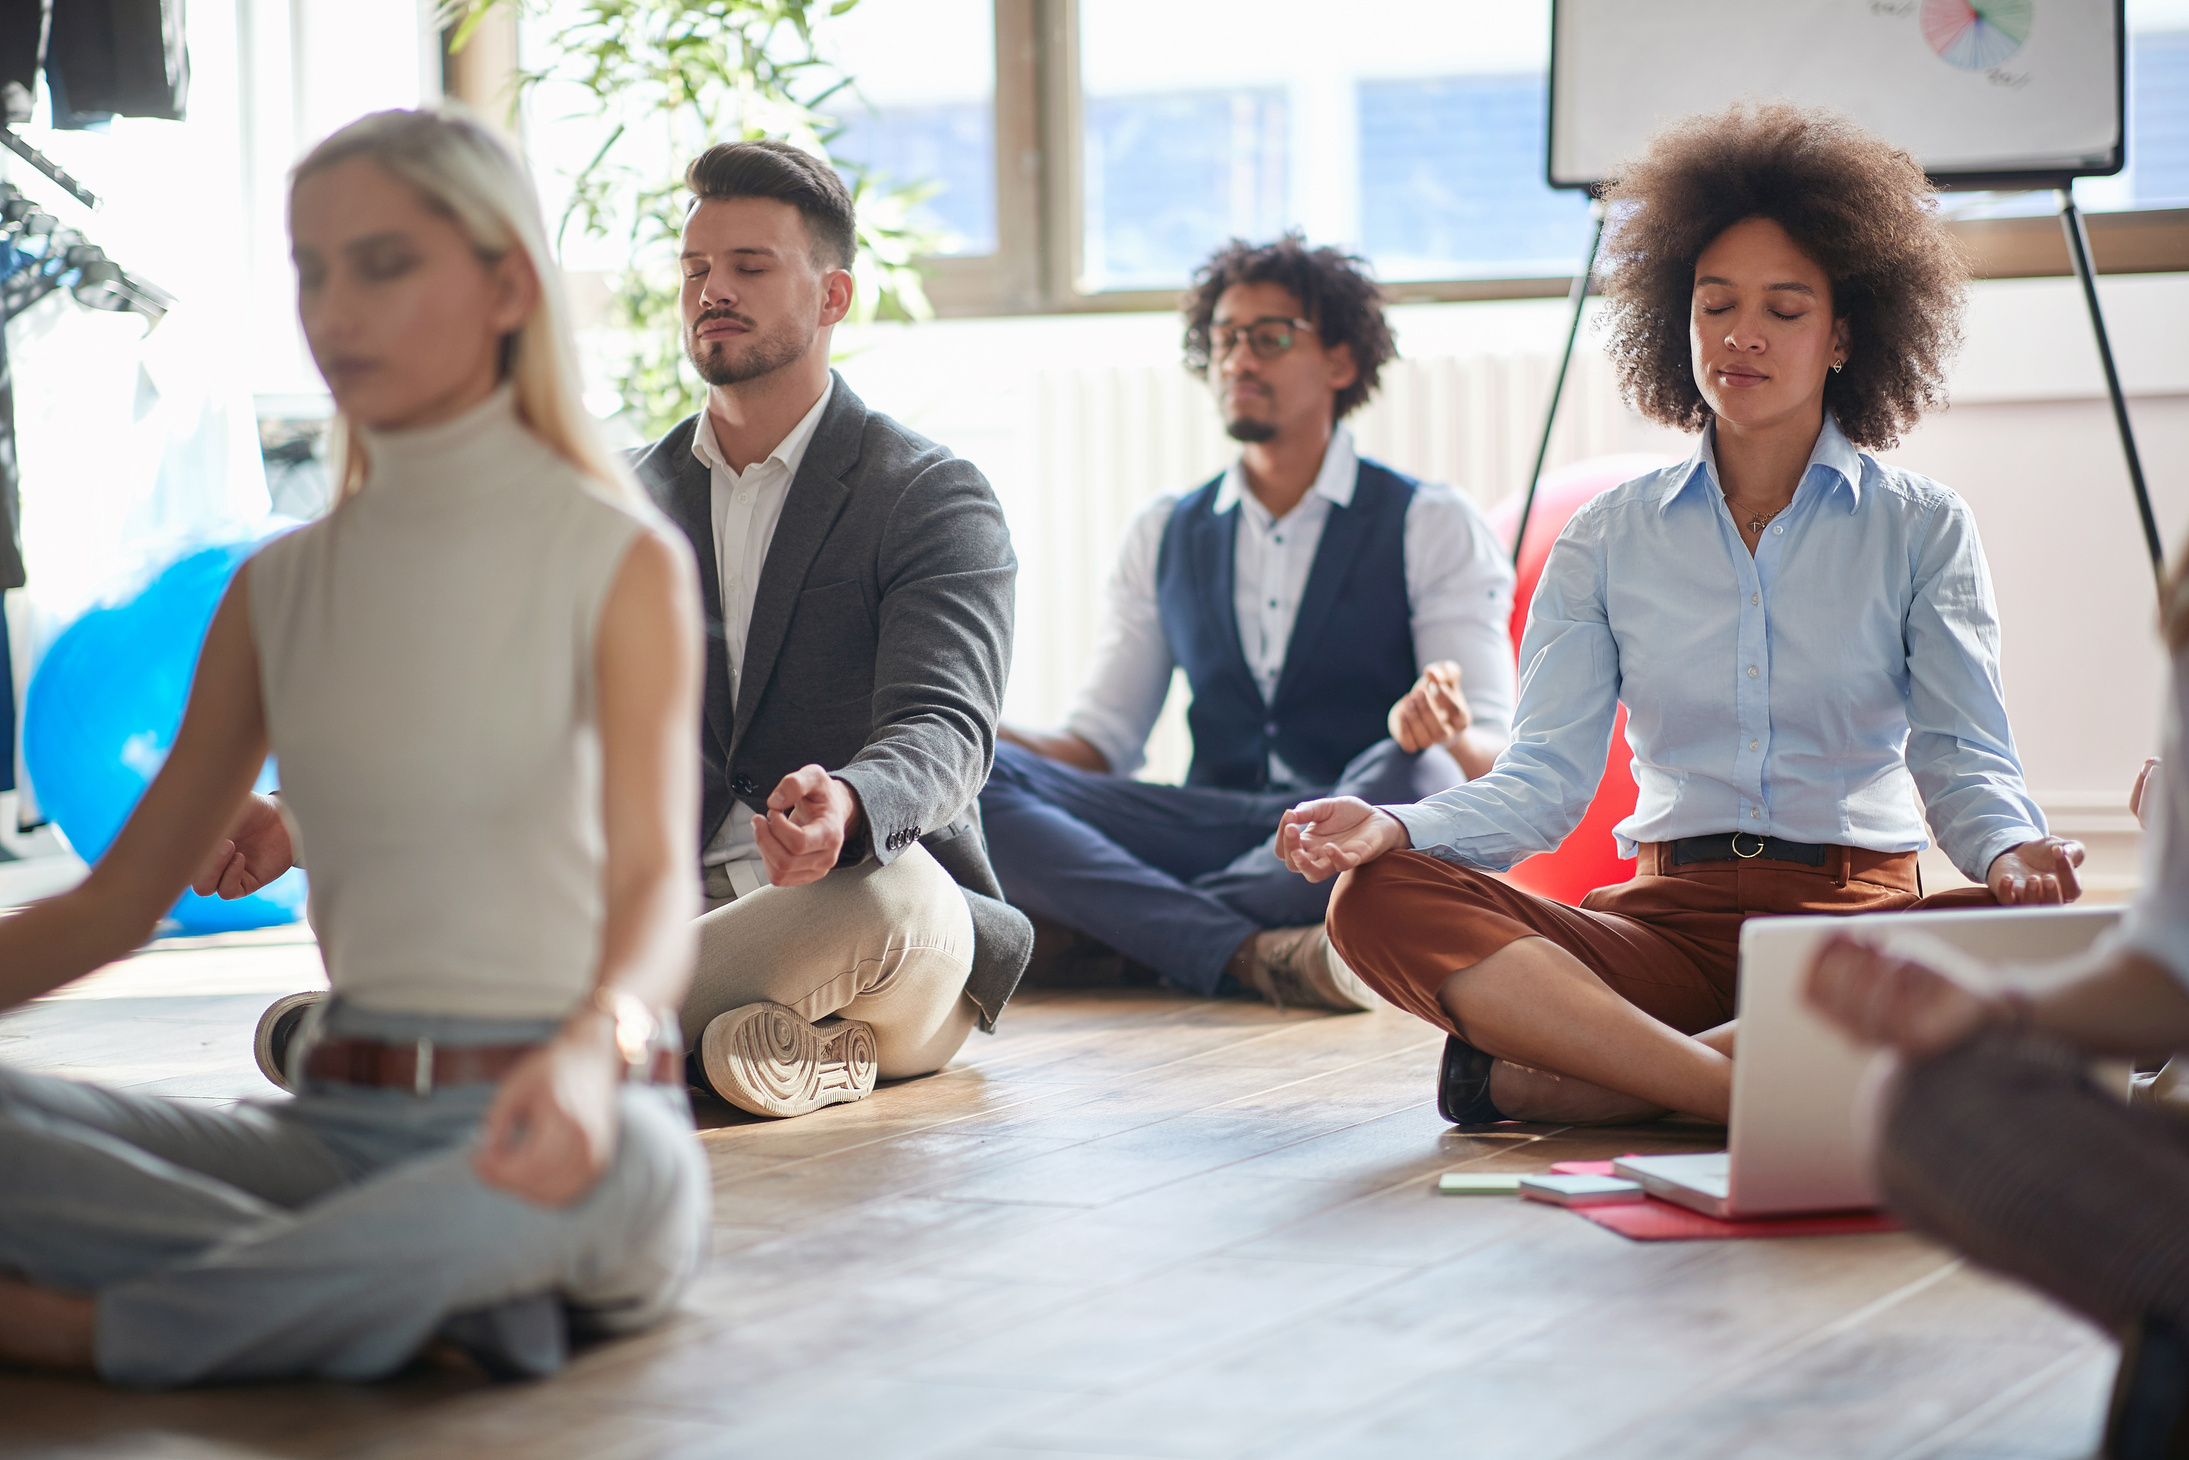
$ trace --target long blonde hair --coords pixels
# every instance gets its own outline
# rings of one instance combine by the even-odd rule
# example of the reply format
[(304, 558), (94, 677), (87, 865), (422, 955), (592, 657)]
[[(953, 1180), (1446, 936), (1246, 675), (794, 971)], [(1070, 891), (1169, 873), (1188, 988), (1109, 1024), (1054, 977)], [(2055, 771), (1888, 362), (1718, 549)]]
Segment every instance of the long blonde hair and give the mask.
[[(585, 409), (561, 276), (548, 245), (537, 198), (521, 161), (497, 136), (457, 107), (447, 104), (432, 109), (383, 111), (363, 117), (325, 138), (294, 167), (289, 181), (292, 217), (297, 187), (307, 177), (353, 158), (368, 158), (416, 189), (427, 206), (458, 224), (481, 259), (494, 264), (514, 251), (526, 256), (539, 280), (539, 302), (504, 346), (503, 378), (514, 384), (518, 414), (527, 428), (556, 454), (627, 501), (640, 501), (642, 493), (621, 458), (607, 447), (591, 414)], [(338, 411), (330, 441), (330, 461), (340, 460), (337, 503), (359, 490), (367, 469), (362, 444)]]

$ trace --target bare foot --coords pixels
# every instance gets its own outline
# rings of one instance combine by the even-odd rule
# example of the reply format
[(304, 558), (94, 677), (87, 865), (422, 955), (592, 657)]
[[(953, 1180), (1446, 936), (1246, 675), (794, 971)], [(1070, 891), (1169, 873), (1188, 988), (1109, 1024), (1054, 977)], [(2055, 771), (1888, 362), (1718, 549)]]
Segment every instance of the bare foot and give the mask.
[(1665, 1109), (1608, 1088), (1500, 1059), (1492, 1067), (1488, 1091), (1497, 1110), (1511, 1119), (1550, 1124), (1617, 1125), (1638, 1123), (1665, 1115)]
[(57, 1293), (11, 1278), (0, 1278), (0, 1365), (87, 1374), (93, 1372), (94, 1303), (87, 1297)]

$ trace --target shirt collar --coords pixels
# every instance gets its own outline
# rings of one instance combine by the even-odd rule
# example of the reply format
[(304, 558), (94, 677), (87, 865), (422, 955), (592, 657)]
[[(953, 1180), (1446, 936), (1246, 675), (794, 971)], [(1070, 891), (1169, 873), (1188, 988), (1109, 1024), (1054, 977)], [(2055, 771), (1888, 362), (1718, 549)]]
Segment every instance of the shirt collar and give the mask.
[[(1340, 507), (1349, 506), (1354, 493), (1358, 470), (1358, 455), (1348, 428), (1341, 423), (1335, 427), (1310, 494), (1319, 496)], [(1231, 510), (1248, 494), (1242, 461), (1235, 460), (1225, 472), (1212, 509), (1217, 515)]]
[[(1859, 505), (1863, 464), (1862, 456), (1846, 437), (1832, 414), (1827, 411), (1802, 479), (1805, 483), (1811, 472), (1820, 467), (1846, 485), (1850, 511)], [(1666, 509), (1695, 481), (1703, 481), (1715, 488), (1719, 482), (1715, 453), (1715, 422), (1706, 427), (1687, 463), (1675, 469), (1660, 498), (1660, 510)]]
[[(781, 463), (787, 476), (794, 480), (833, 393), (834, 377), (833, 371), (820, 396), (812, 407), (775, 447), (766, 460)], [(739, 475), (721, 453), (714, 435), (711, 416), (703, 409), (693, 437), (692, 450), (695, 457), (712, 470), (717, 468), (732, 477)]]

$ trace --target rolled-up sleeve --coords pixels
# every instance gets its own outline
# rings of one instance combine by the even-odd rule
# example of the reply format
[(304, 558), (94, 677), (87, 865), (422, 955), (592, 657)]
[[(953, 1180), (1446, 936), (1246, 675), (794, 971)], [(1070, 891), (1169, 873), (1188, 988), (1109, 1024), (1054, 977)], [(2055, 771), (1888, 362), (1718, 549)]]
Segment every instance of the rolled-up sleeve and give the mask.
[(1407, 513), (1404, 557), (1414, 647), (1419, 665), (1449, 660), (1461, 665), (1461, 688), (1478, 728), (1503, 738), (1510, 737), (1516, 696), (1516, 677), (1509, 630), (1515, 581), (1513, 568), (1495, 534), (1474, 507), (1449, 487), (1424, 485), (1417, 491)]
[(1600, 545), (1601, 513), (1584, 507), (1553, 546), (1536, 591), (1520, 652), (1517, 719), (1511, 743), (1488, 774), (1414, 805), (1386, 807), (1406, 828), (1414, 848), (1445, 860), (1501, 871), (1532, 855), (1557, 847), (1581, 820), (1593, 798), (1603, 772), (1621, 684), (1617, 647), (1606, 618)]
[(1922, 797), (1933, 835), (1955, 866), (1974, 881), (1983, 882), (1992, 861), (2004, 851), (2045, 835), (2045, 818), (2026, 790), (2003, 696), (1996, 606), (1972, 515), (1958, 497), (1942, 498), (1916, 548), (1912, 596), (1906, 624), (1909, 735), (1905, 759)]
[(1144, 762), (1146, 742), (1167, 698), (1175, 665), (1162, 622), (1156, 582), (1162, 535), (1177, 499), (1168, 495), (1151, 504), (1131, 524), (1108, 583), (1105, 608), (1092, 666), (1064, 723), (1064, 729), (1086, 741), (1103, 755), (1112, 773), (1127, 777)]

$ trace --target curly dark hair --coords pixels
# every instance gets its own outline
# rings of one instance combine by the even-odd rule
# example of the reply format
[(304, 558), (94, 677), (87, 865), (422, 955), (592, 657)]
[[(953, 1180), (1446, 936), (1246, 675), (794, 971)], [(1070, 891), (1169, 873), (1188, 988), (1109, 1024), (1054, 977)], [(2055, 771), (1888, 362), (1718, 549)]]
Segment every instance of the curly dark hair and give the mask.
[(1944, 403), (1944, 364), (1958, 346), (1968, 264), (1938, 216), (1932, 187), (1913, 158), (1834, 113), (1744, 102), (1721, 113), (1687, 118), (1660, 132), (1604, 194), (1609, 214), (1605, 238), (1608, 347), (1626, 399), (1654, 422), (1699, 430), (1712, 416), (1694, 378), (1688, 327), (1697, 257), (1729, 226), (1752, 217), (1775, 220), (1830, 279), (1834, 315), (1847, 321), (1850, 349), (1844, 369), (1827, 376), (1825, 402), (1851, 443), (1870, 448), (1890, 447), (1925, 411)]
[(1187, 369), (1204, 377), (1211, 366), (1211, 328), (1220, 295), (1235, 285), (1266, 282), (1282, 286), (1299, 300), (1305, 319), (1314, 324), (1325, 346), (1349, 345), (1358, 370), (1355, 380), (1335, 396), (1334, 417), (1341, 420), (1368, 400), (1377, 387), (1381, 367), (1396, 355), (1395, 339), (1383, 312), (1383, 296), (1366, 259), (1327, 246), (1310, 248), (1300, 230), (1290, 230), (1274, 242), (1258, 245), (1234, 238), (1202, 264), (1180, 304), (1187, 321), (1183, 348)]

